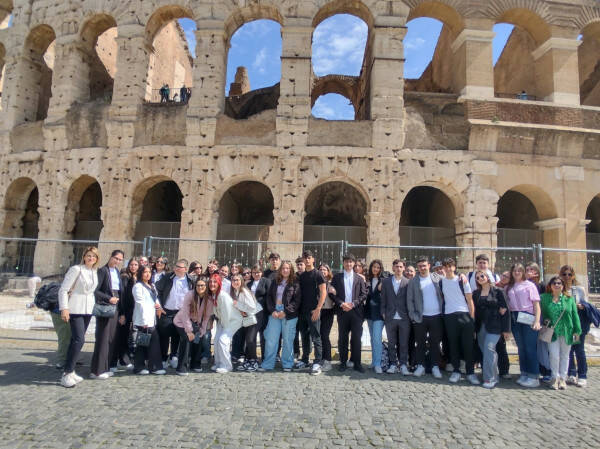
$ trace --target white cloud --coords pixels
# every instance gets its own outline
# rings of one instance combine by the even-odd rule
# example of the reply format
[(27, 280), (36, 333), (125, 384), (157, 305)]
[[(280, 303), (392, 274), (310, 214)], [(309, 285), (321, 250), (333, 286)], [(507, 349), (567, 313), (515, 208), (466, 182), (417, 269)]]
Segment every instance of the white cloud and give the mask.
[(260, 50), (257, 54), (253, 63), (252, 66), (255, 70), (257, 70), (261, 73), (265, 73), (266, 69), (265, 70), (265, 65), (267, 58), (267, 49), (264, 47), (260, 49)]
[(417, 38), (405, 40), (404, 45), (405, 49), (408, 50), (415, 50), (420, 48), (426, 43), (425, 39), (424, 39), (420, 37), (415, 37)]

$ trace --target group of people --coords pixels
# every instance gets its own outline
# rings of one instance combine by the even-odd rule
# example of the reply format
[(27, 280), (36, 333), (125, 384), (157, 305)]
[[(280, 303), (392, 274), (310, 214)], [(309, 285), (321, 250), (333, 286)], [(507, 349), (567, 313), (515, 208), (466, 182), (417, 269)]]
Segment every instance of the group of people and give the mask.
[[(165, 256), (149, 261), (147, 257), (131, 258), (121, 271), (125, 253), (116, 249), (101, 269), (96, 247), (85, 250), (82, 263), (69, 269), (59, 291), (59, 315), (53, 318), (58, 337), (62, 386), (73, 387), (83, 379), (74, 372), (92, 314), (96, 317), (96, 335), (90, 379), (107, 379), (120, 369), (127, 369), (136, 374), (165, 374), (169, 366), (181, 377), (201, 370), (213, 357), (212, 370), (221, 373), (236, 371), (272, 371), (279, 360), (283, 371), (308, 369), (313, 376), (332, 369), (331, 329), (337, 317), (339, 370), (366, 371), (361, 361), (361, 343), (364, 320), (369, 324), (373, 372), (419, 376), (429, 372), (436, 378), (442, 378), (442, 369), (450, 371), (449, 382), (460, 382), (462, 363), (468, 383), (480, 385), (474, 365), (481, 364), (483, 387), (492, 389), (502, 377), (510, 377), (506, 341), (512, 333), (518, 347), (520, 376), (516, 383), (528, 388), (540, 386), (540, 371), (551, 388), (564, 389), (568, 383), (586, 387), (587, 369), (584, 342), (591, 323), (598, 326), (600, 314), (587, 300), (585, 290), (577, 283), (574, 268), (565, 264), (544, 288), (537, 264), (516, 265), (498, 277), (491, 270), (485, 253), (476, 257), (476, 270), (467, 274), (456, 273), (456, 262), (449, 257), (431, 267), (428, 257), (419, 257), (414, 268), (399, 258), (392, 262), (392, 274), (385, 271), (382, 260), (374, 260), (367, 266), (350, 254), (343, 256), (343, 271), (334, 274), (328, 265), (315, 266), (315, 256), (307, 250), (293, 263), (272, 252), (266, 271), (258, 263), (249, 269), (238, 264), (220, 266), (217, 260), (210, 260), (205, 270), (198, 261), (177, 260), (171, 270)], [(260, 336), (260, 360), (257, 353), (257, 337)], [(387, 335), (387, 347), (383, 342), (383, 328)], [(309, 366), (309, 356), (314, 351), (313, 361)], [(70, 327), (69, 339), (64, 328)], [(211, 357), (211, 340), (215, 347)]]
[(179, 90), (179, 93), (175, 93), (172, 99), (170, 99), (171, 89), (168, 84), (164, 84), (159, 90), (160, 98), (160, 103), (166, 103), (171, 101), (176, 102), (187, 103), (191, 95), (191, 88), (186, 87), (185, 83)]

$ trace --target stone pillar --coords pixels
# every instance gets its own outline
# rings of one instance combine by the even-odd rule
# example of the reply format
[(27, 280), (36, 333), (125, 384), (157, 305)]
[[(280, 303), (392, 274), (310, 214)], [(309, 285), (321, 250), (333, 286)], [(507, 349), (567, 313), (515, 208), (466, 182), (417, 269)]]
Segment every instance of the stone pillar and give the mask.
[(11, 153), (12, 146), (10, 138), (10, 132), (20, 118), (18, 99), (15, 89), (18, 87), (18, 80), (17, 76), (20, 58), (16, 57), (7, 50), (7, 55), (5, 59), (2, 96), (1, 100), (2, 104), (0, 115), (0, 155)]
[(150, 49), (146, 41), (144, 26), (137, 24), (118, 25), (118, 34), (116, 38), (117, 48), (117, 67), (114, 81), (113, 98), (107, 122), (108, 146), (119, 148), (131, 148), (134, 144), (134, 123), (138, 117), (138, 112), (145, 98)]
[(379, 259), (383, 262), (385, 269), (391, 272), (392, 261), (397, 258), (402, 258), (402, 255), (397, 247), (401, 244), (399, 234), (399, 225), (400, 218), (399, 214), (394, 211), (369, 211), (366, 216), (367, 226), (367, 245), (381, 245), (381, 248), (368, 248), (366, 255), (367, 264), (374, 259)]
[(217, 118), (224, 110), (226, 73), (227, 63), (227, 54), (225, 34), (223, 21), (200, 21), (196, 33), (196, 56), (193, 69), (193, 92), (188, 104), (187, 117), (187, 135), (186, 142), (188, 146), (214, 146)]
[(578, 64), (578, 53), (577, 49), (582, 42), (575, 39), (552, 37), (537, 48), (532, 54), (536, 64), (536, 77), (537, 95), (545, 101), (570, 105), (580, 105), (579, 69)]
[(370, 85), (370, 107), (373, 126), (372, 147), (383, 150), (403, 149), (405, 136), (404, 129), (404, 79), (403, 74), (404, 64), (403, 45), (402, 41), (408, 29), (401, 22), (404, 18), (390, 18), (391, 22), (380, 25), (376, 24), (372, 30), (372, 63)]
[(488, 29), (464, 29), (453, 42), (451, 48), (454, 55), (455, 67), (453, 68), (454, 78), (454, 85), (455, 91), (461, 95), (473, 98), (494, 98), (494, 80), (492, 46), (492, 42), (495, 34), (491, 29), (492, 23)]
[(289, 23), (282, 27), (282, 45), (280, 95), (277, 111), (276, 127), (277, 145), (281, 148), (285, 148), (306, 146), (308, 142), (308, 124), (311, 113), (311, 46), (313, 29), (307, 19), (290, 19)]

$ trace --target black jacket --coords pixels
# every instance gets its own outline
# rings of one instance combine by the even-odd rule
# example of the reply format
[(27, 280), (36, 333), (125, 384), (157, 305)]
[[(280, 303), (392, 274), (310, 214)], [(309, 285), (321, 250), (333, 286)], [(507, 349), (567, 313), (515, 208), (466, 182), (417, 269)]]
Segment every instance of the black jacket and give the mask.
[(381, 290), (378, 288), (381, 286), (384, 279), (383, 277), (379, 277), (378, 281), (375, 288), (373, 289), (371, 281), (368, 281), (367, 284), (368, 291), (367, 295), (365, 311), (365, 319), (370, 320), (383, 320), (383, 317), (381, 313)]
[[(98, 285), (94, 293), (95, 299), (98, 304), (110, 304), (110, 300), (113, 296), (111, 278), (108, 265), (106, 265), (97, 270)], [(120, 281), (119, 286), (120, 298), (123, 298), (124, 286), (122, 281)]]
[(135, 302), (132, 293), (132, 289), (136, 282), (133, 277), (123, 274), (121, 277), (121, 282), (124, 287), (124, 291), (118, 306), (118, 316), (124, 315), (127, 322), (131, 322), (135, 305)]
[[(365, 282), (360, 275), (354, 274), (353, 278), (352, 293), (352, 301), (354, 305), (354, 310), (357, 310), (361, 314), (363, 313), (363, 309), (367, 296), (367, 287)], [(331, 283), (336, 292), (333, 299), (337, 306), (341, 306), (345, 301), (344, 271), (336, 274), (333, 278)]]
[(407, 291), (409, 280), (402, 275), (399, 288), (397, 293), (394, 292), (393, 283), (393, 275), (384, 279), (381, 284), (382, 288), (381, 295), (380, 307), (381, 315), (388, 321), (392, 320), (397, 312), (402, 319), (410, 320), (409, 319), (407, 304)]
[(479, 289), (472, 293), (475, 309), (475, 328), (477, 333), (480, 329), (484, 323), (487, 333), (498, 334), (511, 331), (510, 312), (507, 310), (502, 316), (498, 309), (503, 308), (508, 309), (504, 290), (496, 287), (491, 287), (490, 291), (486, 299), (481, 299), (481, 290)]
[[(173, 285), (173, 280), (176, 276), (174, 272), (163, 275), (159, 281), (155, 286), (158, 294), (159, 302), (163, 308), (168, 298)], [(193, 290), (193, 282), (190, 276), (186, 273), (186, 277), (189, 290)]]
[[(287, 320), (298, 317), (301, 302), (300, 287), (297, 281), (292, 284), (287, 284), (283, 292), (282, 301)], [(271, 282), (266, 299), (266, 309), (268, 314), (270, 315), (275, 311), (277, 295), (277, 288), (278, 286), (276, 282)]]
[[(268, 292), (271, 284), (272, 283), (270, 279), (263, 277), (262, 276), (258, 283), (255, 293), (255, 297), (258, 303), (266, 310), (266, 304)], [(247, 283), (247, 288), (250, 289), (254, 281), (252, 280)]]

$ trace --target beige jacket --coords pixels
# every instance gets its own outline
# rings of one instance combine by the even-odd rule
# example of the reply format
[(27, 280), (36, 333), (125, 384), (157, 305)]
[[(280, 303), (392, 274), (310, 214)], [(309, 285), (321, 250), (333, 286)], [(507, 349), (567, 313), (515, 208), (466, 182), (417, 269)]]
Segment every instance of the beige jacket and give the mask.
[[(62, 310), (68, 309), (70, 314), (74, 314), (91, 315), (95, 300), (94, 292), (98, 284), (97, 269), (89, 269), (82, 265), (76, 265), (69, 268), (59, 290), (59, 309)], [(73, 292), (69, 297), (69, 291)]]

